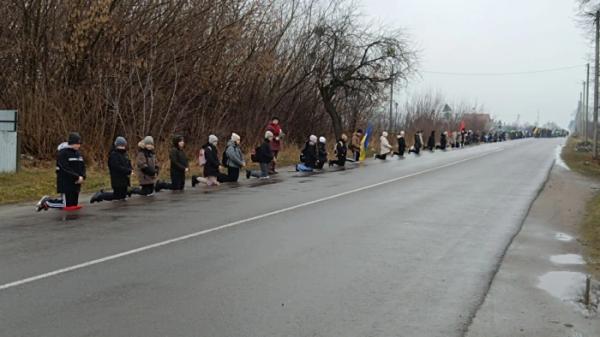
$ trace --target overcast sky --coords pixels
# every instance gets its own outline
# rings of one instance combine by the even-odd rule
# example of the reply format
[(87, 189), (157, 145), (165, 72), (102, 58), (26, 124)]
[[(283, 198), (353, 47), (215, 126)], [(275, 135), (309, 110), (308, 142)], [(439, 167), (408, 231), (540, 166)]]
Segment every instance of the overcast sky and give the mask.
[(420, 68), (422, 77), (412, 81), (407, 88), (398, 93), (402, 102), (410, 93), (432, 89), (441, 91), (450, 101), (463, 100), (484, 104), (490, 114), (506, 122), (514, 122), (520, 113), (522, 122), (527, 121), (534, 124), (539, 109), (540, 125), (551, 120), (566, 128), (576, 106), (585, 75), (585, 66), (563, 71), (513, 76), (464, 76), (432, 74), (424, 71), (463, 73), (494, 73), (531, 71), (585, 64), (592, 52), (591, 45), (575, 21), (575, 0), (362, 0), (362, 10), (373, 22), (382, 23), (388, 26), (405, 28), (421, 52)]

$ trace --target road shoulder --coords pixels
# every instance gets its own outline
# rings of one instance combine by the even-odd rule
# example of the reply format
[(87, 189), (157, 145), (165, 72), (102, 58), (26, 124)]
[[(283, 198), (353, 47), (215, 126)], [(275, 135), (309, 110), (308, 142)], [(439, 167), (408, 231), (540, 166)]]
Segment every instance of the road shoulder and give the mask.
[[(490, 290), (467, 332), (466, 336), (548, 336), (600, 336), (600, 321), (595, 307), (589, 310), (581, 303), (585, 286), (585, 280), (588, 270), (581, 257), (582, 247), (578, 240), (578, 227), (585, 214), (586, 203), (593, 197), (595, 184), (592, 180), (560, 166), (554, 166), (544, 188), (533, 204), (520, 232), (511, 244), (493, 281)], [(593, 299), (597, 308), (600, 289), (597, 281), (593, 281)]]

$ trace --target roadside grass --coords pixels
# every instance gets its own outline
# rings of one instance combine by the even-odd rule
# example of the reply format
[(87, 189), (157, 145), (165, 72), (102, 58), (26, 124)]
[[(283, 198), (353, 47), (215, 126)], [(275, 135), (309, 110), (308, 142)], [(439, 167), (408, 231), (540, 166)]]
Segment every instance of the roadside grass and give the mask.
[[(49, 162), (43, 162), (34, 166), (25, 164), (19, 172), (14, 174), (0, 174), (0, 204), (5, 204), (32, 201), (36, 200), (44, 195), (56, 195), (56, 176), (54, 166)], [(102, 188), (110, 187), (110, 180), (108, 176), (104, 171), (95, 169), (87, 170), (87, 178), (82, 188), (83, 192), (97, 191)]]
[(582, 143), (581, 139), (574, 137), (569, 137), (565, 146), (562, 151), (561, 156), (563, 159), (572, 170), (582, 174), (600, 179), (600, 161), (592, 159), (592, 152), (587, 152), (577, 151), (576, 148), (577, 144)]
[(585, 218), (581, 226), (582, 234), (582, 244), (584, 245), (586, 253), (586, 260), (591, 270), (596, 277), (600, 279), (600, 194), (597, 194), (587, 205)]
[[(580, 227), (581, 233), (580, 241), (584, 247), (586, 258), (591, 272), (598, 278), (600, 278), (600, 193), (597, 193), (588, 203), (586, 207), (586, 213)], [(574, 137), (570, 137), (562, 151), (561, 156), (567, 165), (574, 171), (596, 179), (600, 179), (600, 161), (592, 159), (592, 152), (587, 152), (577, 151), (577, 145), (581, 143), (581, 139)]]

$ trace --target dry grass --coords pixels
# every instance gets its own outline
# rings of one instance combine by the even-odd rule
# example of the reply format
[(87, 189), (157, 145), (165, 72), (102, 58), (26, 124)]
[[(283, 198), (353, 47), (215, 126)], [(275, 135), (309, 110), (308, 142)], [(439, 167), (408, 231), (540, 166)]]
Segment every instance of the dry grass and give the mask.
[[(34, 201), (44, 195), (56, 195), (56, 176), (54, 167), (49, 162), (39, 164), (35, 166), (25, 165), (17, 174), (0, 174), (0, 204)], [(86, 181), (82, 187), (83, 192), (97, 191), (101, 188), (105, 188), (110, 186), (110, 182), (108, 174), (102, 171), (93, 169), (87, 171), (87, 177)]]
[[(581, 226), (581, 241), (586, 253), (586, 259), (592, 272), (598, 277), (600, 277), (600, 194), (597, 195), (589, 201), (586, 207), (586, 214)], [(562, 158), (572, 170), (596, 179), (600, 179), (600, 161), (593, 160), (591, 152), (582, 152), (576, 151), (576, 145), (580, 143), (580, 139), (574, 137), (570, 137), (561, 154)]]

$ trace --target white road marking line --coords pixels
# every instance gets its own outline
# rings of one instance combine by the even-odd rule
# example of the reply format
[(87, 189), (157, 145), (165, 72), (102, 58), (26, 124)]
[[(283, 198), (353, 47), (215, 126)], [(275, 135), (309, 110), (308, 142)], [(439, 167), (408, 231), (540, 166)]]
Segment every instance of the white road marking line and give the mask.
[(504, 150), (502, 147), (474, 156), (436, 167), (424, 170), (399, 177), (386, 180), (381, 182), (332, 195), (285, 208), (240, 220), (223, 225), (182, 236), (133, 249), (116, 254), (78, 264), (8, 283), (0, 285), (0, 291), (73, 271), (128, 256), (182, 241), (243, 224), (275, 215), (287, 212), (326, 201), (377, 187), (402, 180), (462, 163), (468, 161), (480, 158), (487, 155), (499, 152)]

